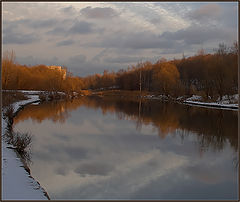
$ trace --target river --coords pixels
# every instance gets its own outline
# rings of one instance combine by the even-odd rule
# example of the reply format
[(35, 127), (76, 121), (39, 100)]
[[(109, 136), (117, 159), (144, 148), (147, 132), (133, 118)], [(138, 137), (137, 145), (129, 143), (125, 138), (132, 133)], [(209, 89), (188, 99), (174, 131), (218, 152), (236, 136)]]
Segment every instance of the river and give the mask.
[(14, 120), (14, 131), (29, 132), (33, 136), (32, 140), (29, 165), (32, 175), (48, 193), (51, 199), (194, 199), (237, 199), (238, 195), (237, 177), (238, 165), (237, 154), (238, 132), (238, 112), (229, 110), (212, 109), (162, 102), (158, 100), (132, 100), (121, 97), (107, 97), (84, 97), (70, 101), (60, 101), (26, 106)]

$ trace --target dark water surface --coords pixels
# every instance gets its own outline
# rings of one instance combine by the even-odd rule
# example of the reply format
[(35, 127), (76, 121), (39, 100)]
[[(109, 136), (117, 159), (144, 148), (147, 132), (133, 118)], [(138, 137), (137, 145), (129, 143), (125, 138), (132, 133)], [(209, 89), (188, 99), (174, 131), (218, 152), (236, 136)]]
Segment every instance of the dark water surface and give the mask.
[(33, 136), (30, 168), (32, 176), (38, 180), (48, 193), (51, 199), (237, 199), (237, 172), (238, 168), (237, 153), (238, 132), (237, 121), (238, 116), (236, 111), (203, 108), (177, 104), (163, 103), (157, 100), (147, 101), (137, 101), (110, 97), (106, 98), (93, 97), (83, 98), (71, 101), (61, 101), (27, 106), (15, 119), (14, 131), (31, 132)]

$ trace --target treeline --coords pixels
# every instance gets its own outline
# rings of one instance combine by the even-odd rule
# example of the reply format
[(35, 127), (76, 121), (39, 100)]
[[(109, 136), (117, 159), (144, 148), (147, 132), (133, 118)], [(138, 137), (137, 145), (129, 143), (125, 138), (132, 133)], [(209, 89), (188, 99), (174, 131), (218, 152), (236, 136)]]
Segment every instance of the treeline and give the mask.
[(217, 49), (216, 49), (214, 54), (205, 54), (203, 50), (198, 51), (196, 55), (188, 58), (176, 59), (169, 61), (162, 59), (153, 64), (148, 61), (130, 67), (126, 70), (121, 70), (116, 73), (104, 71), (103, 75), (96, 74), (85, 78), (84, 79), (87, 88), (94, 89), (99, 89), (103, 88), (108, 89), (115, 88), (123, 90), (137, 90), (157, 92), (158, 94), (170, 95), (174, 97), (184, 95), (188, 95), (197, 94), (202, 96), (206, 99), (215, 99), (224, 95), (232, 95), (237, 93), (238, 85), (238, 44), (235, 42), (230, 48), (221, 43)]
[(149, 91), (171, 96), (175, 97), (183, 95), (188, 95), (197, 94), (202, 96), (206, 99), (215, 99), (224, 95), (232, 95), (237, 93), (238, 85), (238, 45), (236, 41), (230, 48), (224, 44), (220, 44), (213, 54), (205, 54), (203, 50), (198, 51), (196, 55), (188, 58), (176, 59), (169, 61), (162, 59), (154, 63), (148, 61), (136, 64), (130, 67), (126, 70), (121, 69), (117, 72), (109, 72), (106, 70), (101, 74), (96, 74), (82, 78), (74, 76), (68, 72), (64, 79), (60, 71), (48, 69), (45, 65), (28, 66), (16, 64), (14, 58), (14, 53), (6, 52), (3, 57), (2, 66), (2, 85), (3, 89), (15, 89), (38, 90), (60, 91), (71, 92), (89, 89), (94, 90), (105, 90), (112, 89)]
[(49, 67), (45, 65), (40, 65), (30, 66), (17, 64), (15, 61), (15, 55), (13, 51), (9, 52), (7, 51), (3, 53), (2, 66), (2, 89), (11, 90), (36, 90), (55, 91), (59, 91), (70, 92), (82, 90), (83, 86), (82, 79), (78, 77), (72, 75), (68, 71), (66, 78), (64, 75), (64, 71), (67, 71), (67, 69), (63, 67), (63, 71), (47, 68)]

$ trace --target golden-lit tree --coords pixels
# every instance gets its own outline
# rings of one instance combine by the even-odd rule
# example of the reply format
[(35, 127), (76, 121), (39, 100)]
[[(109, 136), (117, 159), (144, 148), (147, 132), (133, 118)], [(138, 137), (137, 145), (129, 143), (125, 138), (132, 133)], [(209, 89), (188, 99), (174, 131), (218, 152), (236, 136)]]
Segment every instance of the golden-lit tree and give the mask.
[(173, 64), (169, 62), (159, 62), (154, 66), (153, 73), (153, 83), (154, 89), (155, 89), (161, 93), (165, 94), (166, 95), (173, 95), (174, 91), (174, 89), (177, 85), (180, 77), (177, 67)]

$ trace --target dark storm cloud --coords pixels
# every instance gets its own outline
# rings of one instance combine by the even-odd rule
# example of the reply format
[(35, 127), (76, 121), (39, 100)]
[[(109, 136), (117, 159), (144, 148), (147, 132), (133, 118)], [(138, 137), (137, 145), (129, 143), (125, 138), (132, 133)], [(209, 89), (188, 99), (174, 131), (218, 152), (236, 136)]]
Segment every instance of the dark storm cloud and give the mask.
[(212, 18), (216, 18), (219, 17), (222, 11), (221, 6), (217, 4), (206, 4), (197, 9), (189, 13), (188, 16), (193, 19), (199, 20), (203, 21), (201, 20), (207, 20), (208, 18), (208, 20)]
[(83, 9), (81, 9), (81, 15), (82, 13), (85, 17), (92, 18), (97, 18), (95, 19), (104, 18), (111, 18), (117, 16), (118, 14), (115, 10), (109, 7), (103, 7), (105, 8), (97, 7), (93, 8), (90, 6), (88, 7), (87, 7)]
[(85, 21), (76, 21), (72, 27), (70, 29), (68, 33), (71, 34), (88, 34), (94, 32), (93, 25), (92, 23), (89, 23)]
[(66, 46), (71, 45), (75, 42), (72, 40), (63, 40), (65, 41), (61, 41), (56, 44), (56, 46)]

